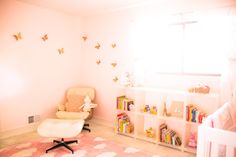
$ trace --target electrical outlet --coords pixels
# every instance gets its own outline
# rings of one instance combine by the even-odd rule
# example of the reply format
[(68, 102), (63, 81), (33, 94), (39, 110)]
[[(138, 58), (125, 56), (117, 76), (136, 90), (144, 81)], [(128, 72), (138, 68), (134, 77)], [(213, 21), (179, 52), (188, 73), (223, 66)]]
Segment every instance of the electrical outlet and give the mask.
[(34, 116), (28, 116), (28, 123), (33, 123), (34, 121)]

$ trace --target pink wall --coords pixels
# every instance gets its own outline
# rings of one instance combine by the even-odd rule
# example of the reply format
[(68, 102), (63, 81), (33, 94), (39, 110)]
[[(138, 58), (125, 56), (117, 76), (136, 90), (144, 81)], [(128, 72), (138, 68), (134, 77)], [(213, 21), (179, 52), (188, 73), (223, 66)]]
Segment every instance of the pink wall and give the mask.
[[(13, 129), (27, 125), (29, 115), (39, 115), (43, 118), (47, 116), (54, 116), (56, 109), (56, 105), (61, 100), (64, 93), (68, 87), (78, 85), (81, 77), (80, 67), (81, 61), (81, 43), (82, 25), (81, 18), (70, 16), (54, 11), (27, 4), (12, 0), (1, 0), (0, 3), (0, 46), (0, 127), (0, 131), (4, 131)], [(17, 42), (12, 35), (21, 31), (23, 39)], [(49, 40), (45, 42), (41, 39), (41, 36), (47, 32)], [(59, 55), (57, 49), (63, 47), (65, 50), (64, 54)]]
[[(133, 54), (137, 53), (137, 51), (133, 46), (130, 39), (131, 33), (135, 28), (135, 22), (140, 18), (147, 18), (158, 19), (159, 14), (169, 14), (180, 10), (172, 8), (174, 10), (163, 10), (163, 8), (157, 9), (153, 6), (150, 7), (146, 7), (116, 12), (108, 14), (89, 17), (85, 19), (85, 31), (88, 36), (88, 40), (82, 44), (83, 58), (83, 63), (87, 68), (82, 70), (83, 76), (82, 84), (94, 86), (97, 91), (97, 102), (99, 105), (95, 112), (96, 117), (112, 122), (115, 118), (116, 109), (115, 108), (116, 98), (119, 92), (118, 85), (119, 87), (119, 81), (116, 83), (111, 79), (115, 76), (120, 77), (123, 72), (133, 70), (134, 62)], [(220, 92), (220, 77), (205, 77), (185, 76), (187, 77), (179, 76), (157, 76), (146, 78), (146, 85), (187, 90), (190, 85), (195, 85), (199, 83), (207, 83), (211, 88), (211, 92)], [(94, 47), (98, 41), (102, 45), (98, 51)], [(119, 64), (114, 68), (109, 64), (115, 61)], [(117, 45), (117, 47), (113, 49), (111, 45), (114, 41)], [(95, 61), (99, 59), (101, 60), (101, 64), (97, 65)], [(203, 8), (204, 9), (213, 7), (210, 5), (205, 7), (202, 3)], [(201, 9), (201, 4), (200, 6), (195, 9)], [(136, 37), (142, 38), (142, 36), (138, 36)], [(145, 39), (149, 41), (153, 39)], [(192, 9), (194, 6), (188, 8)], [(220, 4), (215, 6), (219, 6)]]
[[(158, 15), (162, 13), (170, 12), (170, 10), (165, 10), (163, 5), (159, 10), (154, 7), (138, 8), (117, 12), (85, 18), (76, 17), (12, 0), (2, 0), (0, 3), (0, 72), (0, 131), (6, 131), (27, 125), (27, 118), (31, 115), (41, 115), (42, 118), (54, 116), (56, 105), (62, 98), (65, 91), (68, 87), (77, 85), (90, 86), (96, 88), (96, 102), (99, 106), (95, 109), (95, 117), (113, 122), (115, 118), (115, 101), (119, 91), (119, 81), (115, 83), (112, 79), (116, 76), (119, 78), (122, 73), (126, 71), (132, 71), (134, 65), (133, 54), (137, 53), (130, 43), (130, 33), (134, 30), (135, 22), (137, 18), (148, 15)], [(178, 78), (160, 77), (158, 84), (155, 78), (149, 78), (146, 83), (151, 86), (156, 85), (161, 85), (184, 89), (187, 85), (186, 82), (192, 79), (192, 83), (198, 83), (203, 78)], [(219, 78), (210, 79), (206, 78), (206, 83), (210, 83), (214, 91), (219, 91)], [(23, 40), (17, 41), (11, 36), (17, 32), (22, 32)], [(44, 33), (48, 33), (49, 39), (46, 43), (40, 39)], [(57, 49), (64, 46), (65, 52), (62, 56), (58, 54)], [(81, 36), (85, 34), (88, 36), (87, 42), (81, 41)], [(101, 45), (99, 50), (93, 48), (98, 41)], [(118, 62), (115, 68), (111, 66), (111, 62)], [(117, 43), (116, 49), (111, 47), (111, 43)], [(97, 65), (95, 61), (101, 59), (101, 64)], [(180, 5), (179, 9), (186, 7)], [(178, 10), (172, 10), (172, 12), (180, 11)], [(168, 78), (169, 82), (165, 81)]]
[[(86, 18), (85, 23), (85, 28), (84, 32), (88, 34), (88, 40), (82, 43), (83, 58), (83, 64), (87, 68), (82, 70), (84, 76), (81, 84), (94, 86), (96, 89), (96, 101), (99, 105), (95, 111), (95, 116), (98, 118), (113, 122), (115, 118), (115, 104), (119, 83), (115, 83), (112, 79), (116, 76), (119, 77), (122, 72), (126, 71), (130, 71), (132, 68), (132, 64), (130, 61), (130, 55), (131, 53), (128, 44), (128, 40), (127, 36), (129, 32), (130, 28), (132, 24), (132, 16), (126, 12), (123, 14), (119, 14), (113, 13), (109, 15), (90, 17)], [(101, 45), (100, 49), (93, 48), (97, 42)], [(117, 62), (117, 66), (115, 68), (111, 66), (111, 62)], [(116, 43), (117, 47), (112, 49), (111, 43)], [(96, 61), (100, 59), (101, 63), (97, 66)]]

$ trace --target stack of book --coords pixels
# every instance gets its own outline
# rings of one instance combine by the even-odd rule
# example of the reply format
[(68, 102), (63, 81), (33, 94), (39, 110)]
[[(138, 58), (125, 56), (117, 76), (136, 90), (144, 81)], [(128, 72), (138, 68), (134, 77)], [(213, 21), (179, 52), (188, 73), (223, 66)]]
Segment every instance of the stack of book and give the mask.
[(134, 101), (124, 96), (121, 96), (117, 97), (117, 109), (122, 110), (133, 111), (134, 109)]
[(186, 121), (188, 121), (198, 123), (202, 123), (205, 118), (206, 118), (206, 114), (193, 105), (191, 104), (190, 104), (186, 106)]
[(129, 118), (127, 114), (123, 112), (124, 113), (117, 114), (117, 126), (118, 124), (117, 129), (117, 131), (120, 133), (132, 133), (134, 129), (134, 125), (131, 123)]
[(160, 142), (161, 142), (175, 146), (180, 146), (182, 143), (180, 138), (176, 133), (176, 132), (170, 129), (168, 129), (166, 124), (164, 123), (160, 125)]

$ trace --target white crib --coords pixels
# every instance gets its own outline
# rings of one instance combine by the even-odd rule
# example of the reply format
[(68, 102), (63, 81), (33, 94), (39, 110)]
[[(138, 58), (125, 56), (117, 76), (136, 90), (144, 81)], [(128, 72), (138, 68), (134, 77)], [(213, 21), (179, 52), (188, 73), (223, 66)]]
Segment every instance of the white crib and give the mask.
[[(220, 108), (206, 119), (203, 124), (198, 127), (198, 138), (197, 153), (197, 157), (236, 157), (236, 132), (232, 131), (229, 131), (221, 129), (216, 128), (212, 128), (212, 117), (216, 117), (220, 114), (222, 114), (222, 110), (225, 108), (223, 106)], [(221, 149), (221, 153), (219, 153), (220, 151)], [(223, 154), (222, 156), (222, 152), (224, 152)]]

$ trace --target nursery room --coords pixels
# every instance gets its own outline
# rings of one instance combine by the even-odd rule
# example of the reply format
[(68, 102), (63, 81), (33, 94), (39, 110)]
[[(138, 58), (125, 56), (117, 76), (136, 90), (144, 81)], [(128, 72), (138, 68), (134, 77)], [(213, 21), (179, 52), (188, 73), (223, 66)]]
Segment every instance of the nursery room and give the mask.
[(0, 0), (0, 157), (7, 157), (149, 157), (236, 157), (236, 0), (85, 0)]

